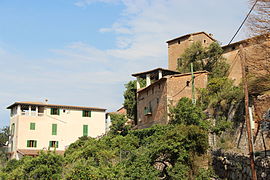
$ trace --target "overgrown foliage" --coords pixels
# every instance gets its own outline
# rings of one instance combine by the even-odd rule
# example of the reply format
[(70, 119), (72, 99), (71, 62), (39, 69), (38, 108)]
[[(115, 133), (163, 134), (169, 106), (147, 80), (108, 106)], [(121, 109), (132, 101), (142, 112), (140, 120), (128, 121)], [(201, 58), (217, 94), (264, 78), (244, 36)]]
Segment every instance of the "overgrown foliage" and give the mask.
[[(125, 85), (126, 91), (125, 89), (124, 96), (124, 101), (123, 105), (124, 107), (127, 111), (127, 118), (132, 120), (135, 121), (136, 119), (137, 112), (136, 95), (136, 88), (137, 90), (136, 80), (132, 81), (130, 81), (126, 84)], [(146, 80), (144, 79), (139, 79), (140, 86), (141, 88), (146, 86)]]
[(208, 47), (203, 47), (201, 42), (194, 42), (190, 47), (185, 50), (185, 51), (179, 59), (178, 66), (179, 64), (178, 70), (181, 72), (190, 72), (190, 64), (193, 63), (193, 67), (194, 71), (206, 70), (206, 71), (210, 72), (209, 76), (210, 78), (215, 77), (222, 77), (227, 76), (229, 66), (225, 61), (225, 60), (222, 56), (223, 51), (220, 45), (216, 42), (211, 43)]
[(120, 135), (125, 136), (131, 128), (131, 126), (130, 125), (126, 125), (128, 119), (124, 116), (126, 115), (118, 114), (112, 114), (114, 113), (110, 114), (111, 118), (112, 126), (111, 124), (109, 133), (113, 135)]
[(250, 75), (248, 79), (248, 81), (249, 93), (253, 95), (260, 95), (264, 94), (268, 92), (270, 92), (270, 77), (266, 75), (260, 76), (252, 76)]
[[(194, 110), (186, 108), (179, 110), (176, 106), (174, 118), (175, 123), (167, 125), (157, 125), (150, 128), (138, 130), (128, 130), (125, 117), (118, 115), (112, 117), (112, 123), (111, 131), (108, 135), (98, 138), (83, 137), (71, 144), (65, 152), (64, 157), (51, 152), (47, 153), (42, 153), (37, 157), (25, 157), (20, 160), (11, 160), (4, 169), (0, 177), (8, 179), (193, 179), (196, 177), (202, 177), (196, 179), (209, 179), (210, 175), (208, 171), (203, 170), (204, 166), (198, 166), (194, 157), (200, 157), (206, 154), (208, 146), (208, 133), (205, 129), (198, 125), (197, 121), (201, 121), (203, 117), (202, 111), (199, 109), (191, 116), (185, 116), (185, 119), (178, 115)], [(190, 100), (185, 98), (179, 103), (187, 102), (189, 104)], [(189, 122), (188, 118), (193, 118), (194, 120)]]
[(136, 102), (136, 81), (129, 81), (125, 86), (126, 89), (124, 93), (124, 104), (123, 102), (124, 107), (127, 111), (127, 117), (130, 119), (134, 120), (136, 115), (136, 107), (137, 109)]
[[(251, 35), (260, 35), (268, 33), (270, 33), (270, 0), (258, 0), (252, 14), (250, 16), (248, 20), (247, 26), (249, 30)], [(250, 4), (250, 6), (253, 6), (255, 2), (255, 0), (249, 0)]]
[(8, 140), (9, 136), (9, 128), (8, 126), (3, 128), (2, 127), (0, 134), (0, 170), (6, 163), (8, 158), (7, 155), (7, 148), (6, 143), (7, 143), (9, 139)]
[(53, 152), (46, 152), (46, 153), (41, 151), (39, 155), (39, 156), (33, 158), (28, 156), (24, 157), (20, 160), (10, 160), (0, 174), (0, 179), (8, 179), (6, 180), (13, 179), (61, 179), (62, 175), (64, 158), (62, 156), (58, 155)]

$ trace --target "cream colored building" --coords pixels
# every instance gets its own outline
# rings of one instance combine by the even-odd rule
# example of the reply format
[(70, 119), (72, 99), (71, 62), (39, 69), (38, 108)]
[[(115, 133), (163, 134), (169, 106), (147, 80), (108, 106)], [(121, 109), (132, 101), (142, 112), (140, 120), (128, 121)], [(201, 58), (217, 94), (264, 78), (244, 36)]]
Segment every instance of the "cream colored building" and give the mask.
[(33, 156), (38, 155), (39, 150), (56, 150), (56, 153), (63, 154), (66, 148), (72, 143), (76, 141), (79, 137), (84, 136), (97, 137), (105, 134), (105, 113), (106, 109), (100, 108), (76, 106), (60, 105), (50, 104), (38, 102), (16, 102), (8, 107), (6, 108), (11, 110), (10, 117), (10, 130), (11, 134), (9, 142), (9, 150), (10, 158), (20, 159), (23, 155), (29, 155)]

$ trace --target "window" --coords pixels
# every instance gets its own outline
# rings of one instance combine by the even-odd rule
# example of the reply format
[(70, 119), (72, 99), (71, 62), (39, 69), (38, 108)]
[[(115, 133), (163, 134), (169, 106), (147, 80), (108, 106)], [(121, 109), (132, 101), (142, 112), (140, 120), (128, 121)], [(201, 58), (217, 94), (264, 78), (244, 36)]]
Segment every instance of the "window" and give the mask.
[(60, 112), (59, 108), (51, 108), (51, 115), (59, 115), (60, 113)]
[(179, 68), (183, 66), (183, 62), (182, 58), (178, 58), (177, 61), (177, 67)]
[(178, 44), (182, 43), (180, 42), (182, 41), (178, 40)]
[(152, 109), (151, 102), (149, 102), (149, 106), (144, 108), (144, 115), (151, 115), (152, 113)]
[(82, 116), (85, 117), (91, 117), (91, 111), (89, 111), (83, 110), (82, 112)]
[(159, 98), (157, 98), (157, 104), (159, 104)]
[(204, 43), (206, 43), (206, 40), (204, 40)]
[(190, 85), (190, 81), (186, 81), (186, 86), (189, 86)]
[(15, 123), (12, 123), (11, 127), (11, 131), (10, 134), (13, 135), (14, 135), (15, 131)]
[(56, 148), (58, 148), (58, 143), (59, 145), (58, 141), (49, 141), (49, 147)]
[(27, 140), (27, 147), (37, 147), (37, 141), (35, 140)]
[(57, 124), (52, 124), (52, 135), (57, 135)]
[(35, 130), (35, 123), (32, 123), (31, 121), (30, 126), (30, 130)]
[(88, 136), (88, 125), (83, 125), (83, 136)]

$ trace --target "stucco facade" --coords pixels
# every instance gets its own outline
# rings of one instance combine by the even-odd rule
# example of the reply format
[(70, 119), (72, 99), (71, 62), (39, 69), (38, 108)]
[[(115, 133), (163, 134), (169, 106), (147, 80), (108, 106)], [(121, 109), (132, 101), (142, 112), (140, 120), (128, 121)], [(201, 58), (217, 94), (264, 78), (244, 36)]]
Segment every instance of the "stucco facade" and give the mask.
[(52, 150), (56, 149), (56, 153), (63, 153), (68, 146), (82, 136), (96, 137), (105, 134), (105, 109), (97, 108), (73, 106), (57, 105), (51, 105), (43, 103), (33, 103), (17, 102), (7, 108), (11, 110), (10, 126), (11, 130), (11, 135), (9, 143), (9, 149), (10, 157), (18, 159), (24, 155), (36, 155), (38, 151), (51, 149)]

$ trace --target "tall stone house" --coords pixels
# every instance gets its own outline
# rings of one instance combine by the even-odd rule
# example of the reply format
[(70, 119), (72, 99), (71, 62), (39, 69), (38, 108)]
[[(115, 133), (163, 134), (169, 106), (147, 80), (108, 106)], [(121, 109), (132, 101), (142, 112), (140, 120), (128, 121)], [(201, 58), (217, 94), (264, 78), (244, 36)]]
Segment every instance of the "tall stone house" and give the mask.
[(38, 155), (38, 152), (42, 150), (55, 150), (56, 153), (63, 154), (66, 148), (80, 137), (84, 136), (97, 137), (105, 133), (105, 110), (107, 109), (92, 107), (76, 106), (51, 104), (39, 102), (16, 102), (6, 108), (10, 110), (10, 127), (11, 135), (9, 140), (8, 151), (11, 159), (19, 159), (25, 155), (32, 156)]
[[(183, 97), (187, 97), (191, 98), (192, 92), (190, 85), (191, 75), (190, 73), (181, 74), (177, 70), (180, 64), (181, 59), (180, 58), (186, 49), (191, 46), (191, 44), (198, 41), (202, 43), (203, 47), (208, 47), (211, 43), (216, 42), (212, 35), (204, 32), (197, 32), (178, 37), (171, 40), (167, 41), (168, 47), (168, 69), (159, 68), (131, 75), (139, 79), (146, 79), (146, 87), (141, 88), (137, 82), (137, 128), (147, 128), (154, 124), (167, 124), (169, 121), (169, 106), (174, 105)], [(262, 44), (269, 44), (270, 36), (266, 35), (267, 36), (259, 36), (233, 43), (222, 47), (224, 51), (223, 55), (226, 59), (226, 62), (230, 65), (229, 74), (229, 78), (233, 79), (236, 85), (240, 84), (242, 79), (242, 70), (240, 54), (240, 45), (243, 46), (243, 51), (248, 58), (247, 63), (249, 70), (253, 73), (269, 75), (270, 64), (269, 56), (264, 55), (260, 60), (261, 61), (256, 60), (258, 52), (258, 48)], [(195, 89), (207, 87), (207, 72), (203, 71), (195, 72)], [(262, 116), (265, 111), (270, 108), (269, 104), (263, 107), (263, 112), (259, 115)], [(197, 93), (195, 95), (197, 98)]]

